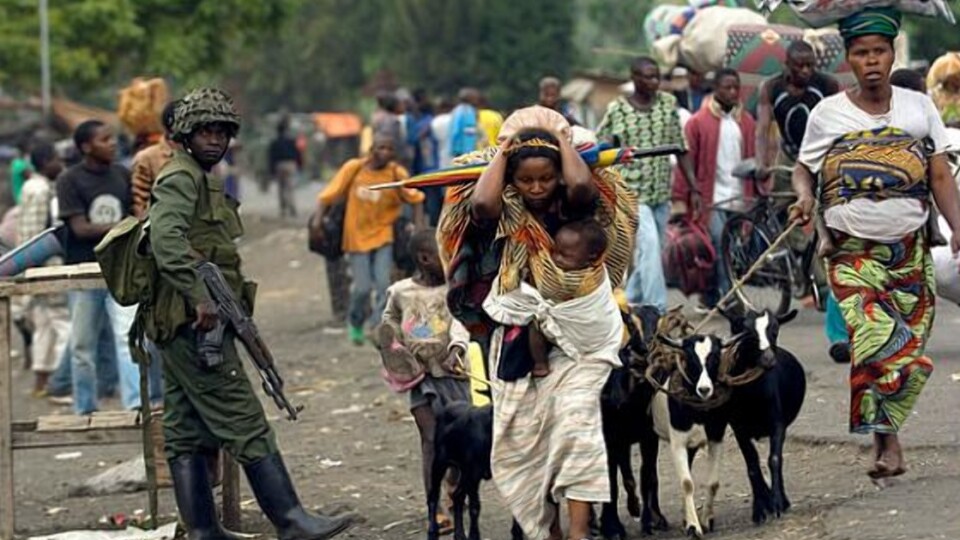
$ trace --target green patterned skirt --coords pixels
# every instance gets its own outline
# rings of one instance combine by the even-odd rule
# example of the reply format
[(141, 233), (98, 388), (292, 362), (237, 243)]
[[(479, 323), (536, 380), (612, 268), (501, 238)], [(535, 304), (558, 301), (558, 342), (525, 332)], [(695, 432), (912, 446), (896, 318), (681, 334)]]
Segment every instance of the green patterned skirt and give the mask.
[(851, 393), (850, 431), (856, 433), (897, 433), (909, 416), (933, 370), (933, 363), (923, 354), (934, 318), (935, 281), (931, 256), (922, 230), (894, 243), (875, 242), (837, 233), (838, 252), (828, 263), (829, 281), (842, 311), (851, 339), (852, 364), (850, 377)]

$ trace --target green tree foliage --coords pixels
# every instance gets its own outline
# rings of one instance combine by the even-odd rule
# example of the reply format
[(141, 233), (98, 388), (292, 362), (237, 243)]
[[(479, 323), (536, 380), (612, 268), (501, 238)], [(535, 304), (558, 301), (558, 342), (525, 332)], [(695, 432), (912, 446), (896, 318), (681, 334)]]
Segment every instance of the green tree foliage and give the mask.
[(463, 86), (474, 86), (482, 89), (495, 105), (508, 108), (530, 103), (536, 99), (536, 87), (539, 78), (546, 75), (566, 76), (574, 59), (573, 39), (574, 25), (573, 0), (495, 0), (459, 3), (442, 0), (394, 0), (385, 11), (380, 31), (386, 68), (394, 69), (405, 83), (451, 94)]
[(343, 0), (314, 0), (300, 4), (277, 35), (266, 41), (258, 53), (232, 63), (231, 81), (241, 81), (254, 109), (266, 111), (283, 107), (293, 110), (329, 110), (355, 106), (362, 87), (372, 88), (371, 81), (377, 73), (390, 72), (398, 83), (409, 88), (424, 88), (435, 94), (453, 95), (464, 85), (482, 89), (496, 107), (509, 108), (535, 101), (537, 80), (546, 74), (566, 76), (573, 60), (574, 0), (489, 0), (477, 2), (454, 2), (447, 0), (381, 0), (366, 2)]
[(296, 111), (333, 110), (352, 107), (374, 66), (379, 42), (380, 2), (358, 2), (354, 0), (311, 0), (300, 2), (277, 32), (267, 36), (252, 54), (235, 54), (228, 65), (227, 75), (230, 87), (242, 90), (250, 107), (255, 110), (274, 111), (283, 108)]
[[(52, 69), (55, 88), (74, 92), (85, 91), (140, 74), (159, 74), (187, 82), (202, 80), (218, 71), (225, 63), (228, 44), (240, 42), (249, 50), (256, 47), (262, 33), (275, 28), (287, 12), (289, 0), (53, 0), (48, 3)], [(36, 0), (4, 0), (0, 5), (0, 82), (9, 90), (31, 92), (39, 88), (39, 20)]]
[[(932, 63), (937, 58), (948, 51), (960, 51), (960, 30), (956, 27), (943, 20), (933, 20), (917, 17), (911, 17), (907, 19), (904, 27), (910, 38), (911, 57), (915, 60), (926, 60)], [(960, 16), (960, 11), (955, 7), (957, 4), (953, 4), (956, 15)]]

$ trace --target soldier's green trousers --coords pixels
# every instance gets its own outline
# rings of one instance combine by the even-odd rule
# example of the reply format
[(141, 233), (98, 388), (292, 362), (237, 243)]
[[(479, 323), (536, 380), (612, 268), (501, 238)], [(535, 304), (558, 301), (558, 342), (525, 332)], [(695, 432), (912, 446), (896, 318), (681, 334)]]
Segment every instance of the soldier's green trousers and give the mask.
[(241, 465), (249, 464), (277, 451), (275, 436), (267, 420), (263, 409), (244, 371), (233, 335), (228, 333), (223, 345), (223, 363), (213, 368), (202, 368), (198, 361), (196, 333), (187, 325), (183, 325), (172, 341), (159, 346), (163, 359), (164, 385), (164, 406), (163, 425), (165, 457), (169, 460), (184, 454), (211, 453), (222, 447)]

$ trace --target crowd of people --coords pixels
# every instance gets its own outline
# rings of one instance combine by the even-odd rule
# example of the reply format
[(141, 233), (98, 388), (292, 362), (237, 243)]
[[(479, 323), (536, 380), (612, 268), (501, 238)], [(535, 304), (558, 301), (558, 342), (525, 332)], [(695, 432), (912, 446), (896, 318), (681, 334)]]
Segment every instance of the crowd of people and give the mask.
[[(923, 72), (893, 68), (900, 17), (895, 10), (868, 10), (844, 20), (840, 27), (857, 85), (845, 90), (830, 74), (817, 71), (815, 48), (800, 40), (788, 46), (784, 72), (760, 85), (757, 119), (743, 107), (740, 74), (725, 68), (708, 75), (709, 84), (679, 95), (668, 90), (656, 61), (640, 56), (629, 65), (634, 91), (613, 101), (593, 133), (584, 129), (558, 98), (559, 80), (541, 80), (538, 107), (516, 111), (495, 132), (475, 137), (483, 124), (478, 94), (467, 90), (439, 132), (422, 125), (400, 137), (402, 115), (379, 120), (371, 157), (361, 163), (373, 170), (384, 169), (386, 152), (404, 167), (377, 179), (381, 184), (432, 171), (417, 164), (447, 164), (423, 159), (419, 142), (430, 140), (429, 148), (447, 150), (455, 165), (484, 164), (478, 180), (464, 187), (426, 188), (422, 196), (406, 188), (390, 196), (367, 188), (376, 181), (360, 183), (347, 200), (347, 211), (376, 198), (381, 216), (399, 216), (405, 203), (417, 207), (430, 196), (445, 200), (441, 215), (433, 205), (427, 212), (429, 225), (436, 225), (441, 259), (446, 269), (447, 305), (430, 308), (411, 299), (410, 288), (427, 287), (422, 294), (438, 297), (437, 261), (421, 235), (413, 245), (417, 267), (412, 281), (352, 289), (349, 337), (358, 344), (382, 322), (390, 328), (372, 340), (382, 353), (392, 388), (409, 391), (424, 447), (425, 483), (429, 487), (431, 404), (463, 398), (464, 386), (433, 381), (456, 379), (463, 350), (462, 324), (482, 346), (494, 387), (494, 480), (520, 526), (533, 538), (560, 538), (558, 503), (568, 501), (570, 539), (588, 538), (589, 503), (608, 497), (597, 397), (616, 359), (595, 334), (590, 340), (543, 318), (539, 305), (561, 306), (599, 291), (623, 285), (629, 303), (668, 308), (663, 256), (669, 222), (680, 219), (697, 224), (719, 253), (723, 223), (748, 207), (758, 190), (793, 191), (796, 198), (777, 209), (784, 219), (814, 223), (821, 236), (818, 255), (825, 258), (829, 290), (826, 330), (836, 362), (851, 363), (850, 431), (874, 436), (873, 479), (903, 474), (907, 467), (898, 435), (933, 368), (923, 349), (929, 335), (934, 297), (931, 249), (938, 241), (936, 206), (948, 231), (960, 226), (956, 179), (948, 162), (952, 131), (926, 90)], [(572, 145), (590, 142), (644, 148), (676, 144), (679, 155), (639, 160), (614, 167), (625, 193), (616, 201), (633, 205), (626, 223), (602, 195), (606, 172), (585, 170)], [(356, 251), (347, 245), (357, 224), (347, 218), (343, 244), (355, 273), (367, 272), (375, 250), (402, 246), (391, 234), (390, 219), (378, 224), (380, 245)], [(717, 261), (699, 298), (702, 308), (715, 307), (732, 282)], [(597, 330), (620, 319), (601, 302), (578, 306)], [(320, 197), (320, 213), (343, 195), (343, 179), (361, 164), (349, 163)], [(743, 181), (733, 170), (752, 157), (757, 162), (757, 183)], [(607, 227), (599, 257), (584, 235), (591, 226)], [(565, 258), (563, 238), (575, 239), (580, 252)], [(944, 253), (950, 261), (960, 245), (952, 232)], [(861, 168), (849, 165), (851, 155), (869, 163)], [(957, 282), (955, 260), (946, 279)], [(420, 104), (410, 119), (431, 110)]]
[[(832, 358), (851, 365), (850, 431), (874, 437), (873, 479), (898, 476), (908, 468), (898, 436), (934, 366), (924, 351), (933, 318), (935, 277), (952, 286), (960, 282), (955, 261), (933, 265), (939, 227), (950, 231), (939, 260), (950, 261), (960, 247), (960, 198), (948, 155), (956, 146), (956, 114), (942, 88), (926, 89), (922, 73), (893, 69), (900, 13), (884, 9), (859, 12), (839, 24), (856, 85), (846, 90), (829, 74), (817, 72), (815, 49), (801, 40), (788, 46), (784, 72), (760, 85), (756, 119), (743, 105), (740, 74), (730, 68), (691, 77), (691, 87), (676, 93), (653, 58), (639, 56), (628, 65), (633, 91), (612, 101), (595, 130), (584, 128), (574, 108), (561, 101), (561, 80), (546, 76), (529, 106), (503, 118), (476, 88), (461, 89), (456, 102), (432, 101), (424, 91), (380, 94), (372, 119), (368, 153), (345, 162), (318, 196), (309, 228), (318, 241), (337, 245), (326, 262), (334, 316), (344, 320), (352, 344), (373, 343), (383, 360), (384, 378), (393, 391), (405, 392), (422, 442), (424, 486), (432, 485), (436, 413), (444, 404), (470, 400), (466, 357), (473, 341), (482, 351), (494, 407), (493, 479), (518, 525), (531, 539), (588, 539), (592, 503), (608, 501), (610, 490), (598, 397), (612, 370), (618, 367), (624, 322), (611, 290), (623, 288), (628, 303), (668, 310), (668, 287), (663, 256), (672, 221), (696, 228), (718, 253), (725, 222), (746, 208), (759, 190), (794, 191), (796, 201), (778, 210), (787, 219), (817, 227), (829, 288), (826, 328)], [(146, 223), (158, 279), (150, 305), (122, 306), (106, 288), (26, 300), (18, 310), (34, 324), (35, 396), (70, 396), (76, 414), (97, 412), (99, 398), (118, 391), (123, 409), (140, 408), (139, 377), (129, 339), (132, 329), (145, 333), (152, 403), (163, 403), (165, 448), (182, 522), (195, 538), (234, 538), (216, 521), (207, 470), (223, 446), (245, 469), (258, 502), (283, 539), (331, 539), (349, 526), (349, 519), (312, 515), (300, 504), (259, 401), (243, 373), (232, 332), (227, 329), (215, 366), (198, 363), (203, 335), (218, 328), (217, 306), (194, 267), (198, 260), (212, 261), (249, 312), (256, 288), (243, 279), (235, 240), (242, 232), (234, 188), (213, 171), (227, 153), (241, 123), (230, 97), (217, 89), (201, 89), (169, 104), (161, 114), (165, 130), (126, 164), (119, 163), (114, 129), (96, 120), (81, 123), (73, 135), (77, 156), (67, 167), (53, 145), (37, 141), (13, 168), (19, 242), (26, 242), (61, 221), (64, 256), (47, 264), (97, 262), (95, 248), (119, 222)], [(269, 150), (269, 173), (278, 179), (281, 215), (297, 216), (294, 181), (303, 156), (284, 119)], [(643, 149), (674, 145), (678, 154), (591, 169), (579, 151), (608, 144)], [(471, 169), (478, 165), (473, 181), (442, 187), (379, 189), (377, 185)], [(699, 292), (699, 308), (715, 308), (732, 283), (718, 259)], [(757, 182), (745, 182), (734, 170), (750, 158), (757, 160)], [(560, 530), (560, 505), (565, 503), (570, 522), (566, 535)], [(446, 478), (448, 496), (458, 481), (452, 471)], [(450, 527), (443, 510), (434, 518)]]
[[(47, 259), (47, 265), (96, 263), (94, 248), (112, 227), (128, 216), (145, 216), (153, 179), (172, 154), (170, 143), (161, 137), (131, 160), (120, 157), (114, 128), (98, 120), (88, 120), (78, 125), (73, 134), (72, 149), (65, 153), (46, 140), (31, 141), (22, 185), (13, 179), (16, 207), (9, 213), (16, 224), (13, 244), (26, 244), (52, 228), (62, 247), (62, 256)], [(76, 414), (88, 415), (100, 409), (99, 399), (118, 396), (123, 409), (136, 411), (140, 406), (139, 371), (132, 358), (128, 340), (135, 310), (117, 304), (105, 288), (83, 291), (72, 291), (63, 296), (52, 295), (16, 299), (15, 318), (29, 322), (32, 332), (30, 359), (35, 378), (33, 396), (48, 399), (59, 405), (72, 405)], [(162, 401), (161, 375), (157, 364), (151, 371), (150, 400), (158, 406)], [(172, 109), (168, 108), (163, 115), (165, 125), (172, 121)]]

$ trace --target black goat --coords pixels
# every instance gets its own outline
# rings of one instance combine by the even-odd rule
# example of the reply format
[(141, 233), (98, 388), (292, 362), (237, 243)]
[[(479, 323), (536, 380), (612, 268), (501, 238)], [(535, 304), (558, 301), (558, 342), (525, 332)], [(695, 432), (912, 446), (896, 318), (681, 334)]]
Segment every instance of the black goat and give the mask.
[[(436, 408), (435, 455), (431, 475), (431, 483), (427, 499), (429, 525), (428, 540), (439, 539), (439, 527), (436, 518), (443, 478), (448, 468), (455, 468), (459, 474), (458, 485), (453, 495), (454, 540), (480, 540), (479, 521), (480, 509), (479, 487), (482, 481), (491, 479), (491, 464), (493, 412), (491, 406), (475, 407), (465, 402), (455, 402)], [(464, 505), (469, 496), (470, 536), (464, 532)]]
[[(431, 485), (427, 496), (428, 516), (428, 540), (437, 540), (439, 536), (439, 525), (436, 520), (442, 481), (447, 469), (454, 468), (459, 474), (457, 486), (453, 495), (454, 540), (480, 540), (479, 519), (481, 508), (479, 489), (481, 482), (492, 478), (491, 463), (493, 428), (493, 406), (474, 407), (465, 402), (454, 402), (444, 406), (437, 406), (434, 410), (436, 416), (434, 461), (431, 472)], [(465, 534), (463, 512), (467, 497), (469, 499), (470, 529), (469, 536)], [(511, 540), (523, 540), (524, 536), (518, 523), (514, 520), (511, 532)]]
[[(657, 469), (659, 442), (649, 415), (650, 406), (655, 390), (644, 380), (643, 363), (656, 332), (660, 316), (658, 309), (648, 306), (631, 306), (629, 312), (623, 315), (629, 334), (629, 341), (620, 354), (624, 368), (614, 370), (603, 391), (601, 399), (601, 409), (611, 491), (611, 502), (602, 504), (599, 533), (608, 540), (622, 540), (628, 535), (620, 519), (618, 507), (619, 492), (618, 479), (622, 475), (629, 515), (640, 520), (643, 533), (651, 534), (654, 528), (666, 531), (668, 524), (659, 507), (659, 489)], [(631, 447), (639, 442), (641, 449), (641, 494), (644, 503), (642, 509), (637, 494), (637, 483), (632, 470)]]
[[(742, 386), (735, 387), (726, 408), (728, 412), (731, 426), (746, 464), (753, 495), (753, 522), (764, 523), (769, 513), (779, 517), (790, 508), (790, 503), (785, 491), (783, 476), (783, 450), (787, 429), (798, 416), (805, 398), (806, 380), (803, 367), (793, 354), (778, 346), (779, 326), (793, 320), (798, 313), (794, 310), (778, 318), (768, 310), (763, 312), (748, 312), (743, 316), (724, 313), (730, 322), (732, 333), (740, 335), (733, 376), (759, 366), (766, 370), (760, 378)], [(767, 485), (760, 467), (758, 453), (752, 440), (770, 437), (768, 464), (772, 486)]]

